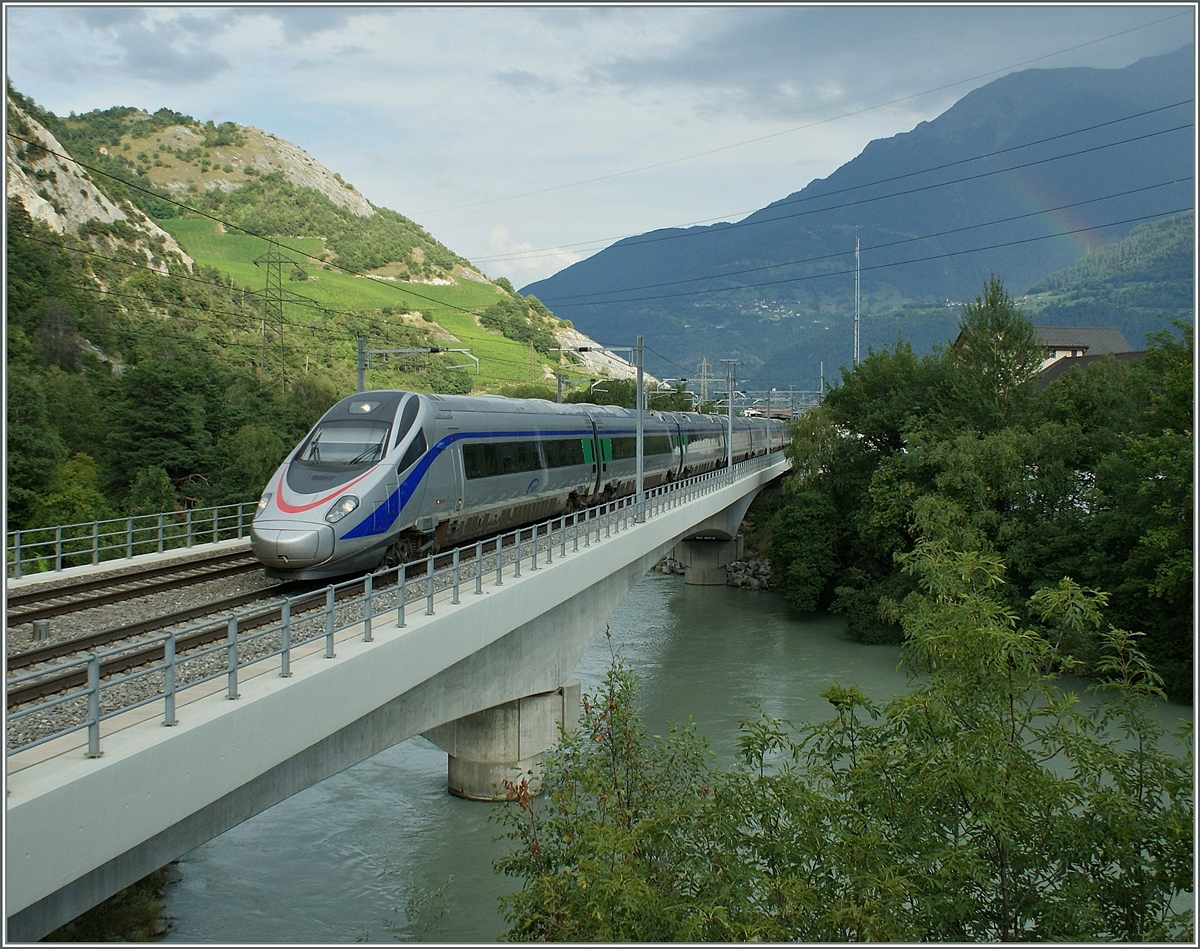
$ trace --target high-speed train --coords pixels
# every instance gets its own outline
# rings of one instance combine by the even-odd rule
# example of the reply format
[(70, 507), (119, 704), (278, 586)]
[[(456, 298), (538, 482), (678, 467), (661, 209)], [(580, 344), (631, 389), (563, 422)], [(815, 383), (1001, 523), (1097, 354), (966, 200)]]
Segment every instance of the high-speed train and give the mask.
[[(390, 390), (357, 393), (336, 403), (283, 462), (262, 493), (251, 530), (252, 549), (270, 576), (282, 579), (318, 579), (362, 572), (572, 511), (636, 492), (636, 411), (617, 407), (492, 397), (446, 396)], [(728, 421), (724, 416), (651, 411), (643, 413), (643, 484), (645, 489), (726, 465)], [(733, 458), (735, 462), (782, 448), (788, 436), (781, 420), (733, 418)]]

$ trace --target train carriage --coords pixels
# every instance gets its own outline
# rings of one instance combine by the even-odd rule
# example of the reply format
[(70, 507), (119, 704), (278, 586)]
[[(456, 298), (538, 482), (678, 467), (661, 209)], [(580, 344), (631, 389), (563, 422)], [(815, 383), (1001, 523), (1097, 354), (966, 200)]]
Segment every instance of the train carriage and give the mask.
[[(379, 389), (351, 396), (333, 406), (282, 464), (264, 490), (251, 531), (252, 549), (271, 576), (292, 579), (327, 578), (392, 565), (426, 553), (635, 492), (637, 412), (616, 407), (491, 397), (443, 396)], [(719, 416), (651, 411), (643, 413), (643, 484), (645, 489), (725, 465), (728, 420)], [(768, 431), (764, 420), (733, 419), (734, 461), (768, 450)], [(781, 425), (773, 447), (783, 447)]]

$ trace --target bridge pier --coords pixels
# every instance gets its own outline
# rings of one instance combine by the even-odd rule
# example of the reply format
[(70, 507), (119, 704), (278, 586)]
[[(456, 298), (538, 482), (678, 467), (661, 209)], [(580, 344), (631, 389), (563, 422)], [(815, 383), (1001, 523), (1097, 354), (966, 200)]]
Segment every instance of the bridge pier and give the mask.
[(687, 539), (678, 542), (671, 556), (685, 566), (684, 583), (692, 585), (724, 585), (726, 581), (726, 565), (743, 558), (743, 536), (739, 534), (731, 539), (706, 538), (702, 539)]
[(469, 800), (492, 801), (505, 799), (504, 780), (519, 781), (523, 776), (528, 778), (533, 794), (541, 791), (541, 763), (545, 752), (558, 742), (561, 729), (574, 732), (579, 720), (581, 684), (573, 678), (559, 689), (527, 696), (460, 718), (424, 732), (423, 736), (448, 752), (447, 787), (450, 793)]

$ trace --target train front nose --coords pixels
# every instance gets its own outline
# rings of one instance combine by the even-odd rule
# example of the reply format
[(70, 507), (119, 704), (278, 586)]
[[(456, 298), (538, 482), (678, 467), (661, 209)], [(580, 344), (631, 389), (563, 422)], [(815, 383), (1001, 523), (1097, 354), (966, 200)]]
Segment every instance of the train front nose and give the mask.
[(251, 530), (251, 547), (254, 554), (264, 565), (281, 569), (297, 569), (322, 564), (333, 555), (335, 538), (332, 527), (324, 525), (299, 526), (286, 522), (255, 521)]

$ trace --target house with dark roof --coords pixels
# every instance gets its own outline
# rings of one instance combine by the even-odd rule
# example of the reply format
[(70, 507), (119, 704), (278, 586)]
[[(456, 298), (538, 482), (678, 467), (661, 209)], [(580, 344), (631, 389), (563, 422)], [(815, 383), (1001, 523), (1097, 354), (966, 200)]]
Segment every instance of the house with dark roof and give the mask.
[(1035, 336), (1043, 347), (1043, 359), (1038, 376), (1038, 386), (1043, 388), (1073, 368), (1082, 368), (1109, 355), (1122, 362), (1138, 361), (1146, 355), (1145, 351), (1135, 351), (1118, 329), (1108, 327), (1034, 326)]
[(1117, 328), (1108, 327), (1034, 326), (1035, 336), (1045, 349), (1041, 366), (1043, 371), (1060, 359), (1111, 354), (1132, 353), (1133, 348)]

